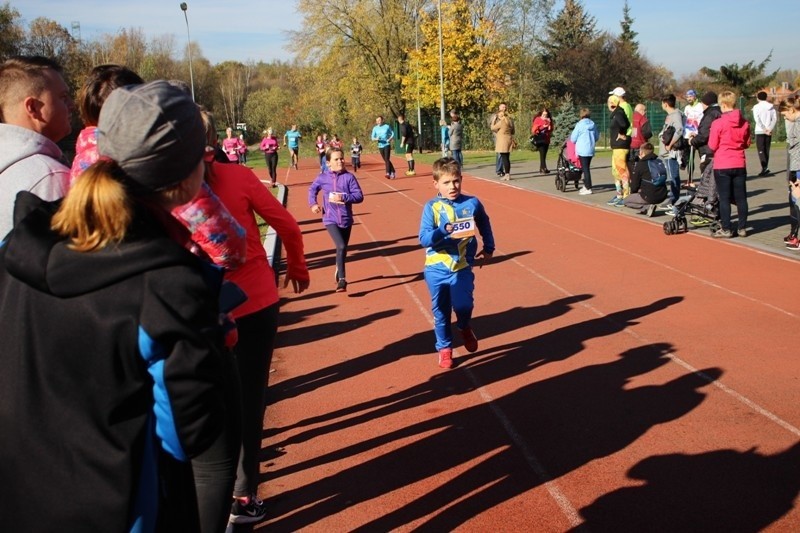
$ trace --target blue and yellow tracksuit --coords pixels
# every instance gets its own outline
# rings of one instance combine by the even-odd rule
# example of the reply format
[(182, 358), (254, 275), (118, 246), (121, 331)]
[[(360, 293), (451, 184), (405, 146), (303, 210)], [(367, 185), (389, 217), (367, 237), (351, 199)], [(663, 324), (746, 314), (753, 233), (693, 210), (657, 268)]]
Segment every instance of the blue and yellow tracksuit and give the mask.
[(463, 329), (469, 325), (473, 308), (474, 275), (472, 268), (478, 245), (476, 235), (460, 238), (445, 230), (445, 224), (470, 221), (481, 237), (485, 252), (494, 253), (495, 246), (489, 218), (477, 197), (461, 194), (453, 201), (440, 197), (430, 200), (423, 209), (419, 235), (420, 244), (426, 248), (426, 256), (424, 276), (431, 295), (437, 351), (452, 345), (451, 314), (455, 310), (457, 327)]

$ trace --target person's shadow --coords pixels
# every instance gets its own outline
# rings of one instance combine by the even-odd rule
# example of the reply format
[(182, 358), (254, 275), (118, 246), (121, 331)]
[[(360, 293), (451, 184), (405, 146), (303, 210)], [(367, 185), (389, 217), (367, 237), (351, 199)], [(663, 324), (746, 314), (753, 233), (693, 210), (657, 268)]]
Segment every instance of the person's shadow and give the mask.
[(774, 455), (757, 453), (753, 448), (744, 452), (727, 449), (698, 454), (674, 454), (649, 457), (636, 465), (627, 473), (631, 479), (643, 481), (642, 485), (622, 488), (605, 495), (580, 511), (588, 531), (645, 531), (652, 532), (703, 531), (750, 532), (762, 531), (793, 508), (800, 489), (800, 442)]
[[(273, 517), (270, 527), (288, 531), (301, 530), (329, 516), (448, 472), (428, 493), (419, 493), (416, 499), (398, 504), (367, 523), (347, 526), (353, 531), (388, 531), (414, 524), (417, 531), (451, 531), (491, 508), (593, 461), (624, 449), (653, 426), (679, 418), (699, 405), (706, 395), (699, 390), (710, 383), (695, 374), (685, 374), (663, 384), (631, 387), (632, 378), (649, 373), (669, 362), (670, 344), (655, 344), (630, 349), (611, 362), (585, 366), (557, 376), (537, 380), (491, 402), (451, 412), (446, 396), (424, 410), (432, 417), (266, 473), (264, 481), (278, 484), (283, 476), (341, 461), (350, 465), (327, 476), (267, 499)], [(458, 371), (433, 375), (428, 386), (440, 390), (463, 389), (464, 374)], [(715, 380), (722, 373), (714, 368), (701, 371)], [(492, 365), (504, 365), (503, 358), (494, 358)], [(511, 433), (503, 419), (514, 426)]]

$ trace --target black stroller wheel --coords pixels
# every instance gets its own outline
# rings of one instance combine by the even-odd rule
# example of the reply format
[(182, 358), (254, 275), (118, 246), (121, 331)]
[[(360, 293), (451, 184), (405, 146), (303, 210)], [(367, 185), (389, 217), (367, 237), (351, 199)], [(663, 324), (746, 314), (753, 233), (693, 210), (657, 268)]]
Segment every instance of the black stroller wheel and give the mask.
[(564, 192), (566, 189), (566, 185), (564, 180), (559, 173), (559, 174), (556, 175), (555, 179), (555, 183), (556, 189), (560, 191), (560, 192)]

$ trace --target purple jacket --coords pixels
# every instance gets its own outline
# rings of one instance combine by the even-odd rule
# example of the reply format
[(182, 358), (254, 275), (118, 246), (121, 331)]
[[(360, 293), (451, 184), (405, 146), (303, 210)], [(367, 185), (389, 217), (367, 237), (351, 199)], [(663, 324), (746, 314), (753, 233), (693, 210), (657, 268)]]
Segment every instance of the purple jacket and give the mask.
[[(352, 226), (353, 222), (352, 205), (363, 201), (363, 194), (355, 175), (343, 170), (339, 175), (329, 170), (318, 175), (309, 188), (308, 199), (309, 207), (318, 204), (317, 197), (320, 191), (322, 192), (323, 225), (336, 225), (342, 228)], [(337, 203), (330, 203), (329, 199), (332, 192), (343, 193), (343, 204)]]

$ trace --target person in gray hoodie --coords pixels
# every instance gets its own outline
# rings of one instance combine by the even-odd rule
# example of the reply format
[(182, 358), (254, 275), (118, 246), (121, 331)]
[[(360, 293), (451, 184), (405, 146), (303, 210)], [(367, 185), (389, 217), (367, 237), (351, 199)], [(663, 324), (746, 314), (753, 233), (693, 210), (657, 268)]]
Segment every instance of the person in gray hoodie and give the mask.
[(51, 59), (39, 56), (16, 56), (0, 64), (0, 168), (0, 239), (4, 239), (13, 226), (13, 207), (18, 191), (29, 191), (44, 200), (56, 200), (64, 196), (68, 188), (69, 168), (62, 163), (63, 154), (56, 143), (68, 135), (71, 130), (70, 120), (74, 105), (69, 89), (63, 77), (60, 65)]
[(450, 114), (451, 122), (449, 126), (449, 148), (453, 157), (458, 163), (460, 167), (463, 167), (462, 141), (463, 135), (463, 126), (460, 120), (459, 114), (455, 111), (451, 111)]
[(679, 150), (677, 145), (683, 137), (684, 120), (681, 112), (676, 107), (676, 97), (672, 94), (667, 94), (661, 98), (662, 110), (667, 113), (664, 125), (659, 136), (659, 155), (663, 160), (667, 170), (667, 180), (669, 192), (669, 204), (667, 214), (674, 214), (672, 207), (678, 200), (680, 192), (679, 163), (677, 159)]

